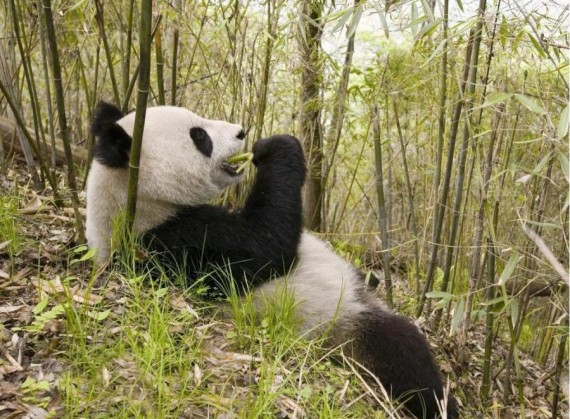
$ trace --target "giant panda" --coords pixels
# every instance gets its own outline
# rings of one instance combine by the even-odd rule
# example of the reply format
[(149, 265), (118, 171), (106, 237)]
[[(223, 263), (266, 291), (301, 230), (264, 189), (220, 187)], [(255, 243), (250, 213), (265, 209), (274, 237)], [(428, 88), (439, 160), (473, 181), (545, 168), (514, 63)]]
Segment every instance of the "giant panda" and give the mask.
[[(332, 347), (339, 346), (378, 379), (391, 396), (404, 402), (406, 409), (416, 417), (436, 418), (440, 416), (438, 405), (445, 398), (442, 380), (425, 338), (412, 322), (388, 310), (370, 293), (356, 268), (335, 254), (329, 245), (303, 229), (301, 192), (306, 170), (303, 151), (298, 140), (290, 135), (277, 135), (257, 141), (252, 148), (256, 169), (255, 182), (242, 209), (232, 211), (208, 203), (241, 178), (235, 166), (225, 161), (244, 147), (244, 132), (241, 126), (222, 121), (205, 119), (184, 108), (162, 106), (147, 108), (141, 153), (137, 207), (134, 227), (147, 249), (163, 256), (165, 262), (185, 266), (188, 281), (205, 276), (209, 288), (219, 288), (221, 272), (227, 277), (228, 270), (239, 291), (253, 290), (254, 301), (268, 301), (284, 287), (293, 291), (300, 331), (309, 337), (326, 334), (326, 342)], [(110, 256), (113, 219), (126, 207), (129, 155), (134, 122), (134, 112), (125, 116), (113, 105), (100, 101), (94, 113), (91, 129), (95, 137), (94, 158), (88, 177), (86, 194), (87, 204), (86, 235), (89, 247), (97, 250), (97, 262), (102, 265)], [(448, 418), (458, 417), (456, 405), (451, 396), (447, 403), (446, 413)]]

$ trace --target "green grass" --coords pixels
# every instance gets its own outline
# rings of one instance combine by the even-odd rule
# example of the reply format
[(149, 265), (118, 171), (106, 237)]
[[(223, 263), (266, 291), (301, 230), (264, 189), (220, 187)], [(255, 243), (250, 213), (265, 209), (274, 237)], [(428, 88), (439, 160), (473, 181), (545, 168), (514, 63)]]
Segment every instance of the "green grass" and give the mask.
[[(130, 262), (116, 264), (105, 279), (93, 270), (88, 286), (91, 292), (105, 297), (96, 307), (67, 300), (65, 304), (66, 331), (63, 352), (68, 367), (59, 384), (67, 417), (215, 417), (227, 412), (240, 418), (271, 418), (284, 414), (310, 417), (333, 418), (384, 417), (373, 409), (356, 376), (338, 365), (322, 347), (322, 341), (302, 339), (296, 332), (295, 303), (290, 293), (284, 290), (271, 301), (254, 301), (251, 294), (241, 297), (231, 288), (226, 303), (209, 304), (199, 299), (196, 289), (176, 287), (159, 268), (153, 269), (153, 280), (149, 271), (136, 270)], [(231, 313), (230, 319), (223, 313)], [(91, 285), (97, 282), (100, 288)]]
[(11, 261), (22, 249), (24, 244), (24, 240), (18, 229), (17, 223), (18, 217), (18, 205), (20, 198), (14, 194), (0, 194), (0, 244), (8, 242), (1, 251), (7, 253)]

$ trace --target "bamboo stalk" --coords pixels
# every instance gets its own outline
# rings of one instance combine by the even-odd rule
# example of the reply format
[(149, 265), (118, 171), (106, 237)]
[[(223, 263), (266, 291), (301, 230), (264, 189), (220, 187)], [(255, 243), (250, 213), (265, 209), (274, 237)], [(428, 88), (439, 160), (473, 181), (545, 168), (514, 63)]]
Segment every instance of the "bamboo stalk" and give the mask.
[(106, 56), (108, 68), (113, 90), (114, 98), (116, 104), (121, 104), (119, 91), (115, 75), (112, 56), (111, 51), (105, 29), (104, 16), (103, 9), (103, 5), (101, 0), (95, 0), (96, 12), (96, 16), (95, 16), (99, 29), (100, 36), (102, 41)]
[[(489, 397), (491, 369), (491, 357), (492, 353), (494, 317), (493, 308), (492, 304), (488, 304), (486, 308), (486, 327), (484, 352), (483, 363), (483, 370), (481, 390), (481, 395), (484, 401), (488, 401)], [(487, 239), (487, 251), (488, 255), (487, 266), (487, 280), (485, 296), (485, 300), (489, 302), (493, 300), (495, 295), (494, 281), (495, 275), (495, 259), (496, 255), (494, 246), (491, 239)]]
[(323, 167), (321, 112), (322, 105), (320, 94), (322, 80), (321, 57), (321, 47), (323, 0), (303, 0), (301, 7), (302, 20), (299, 31), (299, 38), (303, 63), (301, 71), (301, 89), (300, 134), (307, 156), (308, 175), (305, 183), (304, 210), (305, 223), (310, 230), (321, 231), (323, 186), (322, 181), (322, 165)]
[(415, 278), (416, 294), (418, 294), (420, 288), (419, 269), (420, 263), (419, 252), (418, 233), (416, 225), (416, 218), (415, 214), (413, 192), (409, 172), (406, 154), (406, 144), (405, 146), (400, 123), (397, 101), (397, 97), (393, 97), (393, 108), (402, 158), (407, 193), (408, 207), (410, 219), (410, 227), (413, 238), (414, 250)]
[[(100, 61), (100, 46), (98, 43), (96, 49), (94, 72), (95, 71), (93, 78), (94, 82), (92, 100), (89, 107), (89, 114), (92, 115), (96, 105), (96, 100), (97, 96)], [(88, 140), (87, 161), (85, 173), (83, 180), (83, 189), (85, 188), (93, 157), (95, 140), (94, 136), (89, 132)]]
[[(141, 66), (140, 59), (135, 69), (124, 98), (122, 104), (122, 108), (124, 112), (128, 112), (128, 108), (130, 101), (132, 93), (138, 80), (139, 75), (140, 71), (140, 64)], [(162, 15), (159, 15), (156, 20), (155, 25), (151, 33), (151, 43), (162, 20)], [(149, 89), (150, 91), (150, 86)]]
[[(524, 321), (526, 317), (531, 297), (531, 292), (530, 288), (526, 288), (524, 293), (520, 300), (520, 307), (518, 315), (511, 334), (511, 338), (509, 350), (505, 363), (505, 375), (503, 399), (504, 403), (508, 403), (510, 395), (511, 376), (510, 372), (513, 365), (517, 368), (517, 348)], [(538, 209), (535, 220), (538, 226), (536, 234), (540, 234), (540, 223), (542, 223), (546, 204), (547, 204), (548, 191), (551, 185), (551, 178), (554, 159), (551, 155), (544, 179), (537, 180), (536, 185), (536, 191), (535, 196), (541, 197), (538, 201), (533, 199), (531, 203), (531, 209), (537, 203)], [(525, 272), (534, 272), (534, 259), (530, 257), (536, 253), (536, 248), (529, 242), (527, 244), (525, 253), (530, 256), (525, 259)], [(516, 378), (521, 379), (518, 369)], [(540, 180), (544, 182), (540, 187)]]
[(126, 41), (126, 45), (123, 53), (123, 57), (122, 80), (123, 96), (126, 97), (130, 82), (130, 65), (132, 50), (132, 40), (133, 24), (134, 6), (135, 0), (130, 0), (129, 5), (127, 21)]
[(136, 214), (136, 210), (140, 156), (146, 113), (147, 102), (150, 83), (151, 49), (152, 38), (151, 34), (152, 14), (152, 0), (143, 0), (141, 4), (141, 19), (139, 36), (140, 66), (140, 72), (138, 84), (138, 93), (129, 164), (129, 176), (126, 215), (127, 225), (128, 231), (132, 231)]
[(273, 15), (278, 15), (278, 11), (272, 10), (272, 2), (267, 0), (267, 18), (266, 39), (265, 46), (261, 85), (260, 83), (261, 93), (257, 105), (257, 111), (254, 136), (254, 139), (261, 138), (263, 127), (263, 123), (265, 116), (267, 104), (267, 97), (270, 75), (272, 53), (274, 42)]
[[(39, 138), (43, 136), (43, 130), (41, 124), (41, 117), (39, 104), (35, 86), (36, 84), (31, 67), (30, 56), (24, 48), (24, 43), (27, 43), (27, 36), (24, 27), (20, 28), (20, 21), (17, 8), (14, 0), (9, 0), (13, 22), (13, 28), (18, 47), (18, 49), (22, 62), (22, 67), (24, 71), (24, 78), (28, 89), (32, 112), (34, 130), (38, 148), (39, 149), (43, 148)], [(43, 159), (43, 155), (36, 156), (42, 165), (41, 160)], [(44, 138), (44, 145), (45, 143), (45, 136)]]
[[(327, 159), (325, 171), (322, 182), (324, 190), (327, 190), (328, 181), (336, 156), (340, 142), (342, 128), (346, 111), (346, 103), (347, 93), (350, 76), (350, 71), (352, 67), (352, 61), (354, 53), (356, 28), (354, 28), (348, 39), (343, 67), (338, 89), (335, 100), (331, 121), (330, 130), (327, 136), (329, 144), (333, 144), (331, 152)], [(327, 227), (327, 221), (326, 217), (328, 204), (325, 204), (325, 209), (323, 212), (323, 225)], [(362, 0), (354, 0), (354, 8), (358, 7)], [(347, 27), (347, 33), (351, 29)]]
[(47, 51), (46, 42), (44, 34), (43, 9), (41, 0), (36, 0), (36, 3), (38, 11), (38, 21), (40, 41), (40, 47), (42, 59), (42, 66), (44, 73), (45, 90), (47, 106), (47, 113), (49, 132), (51, 139), (51, 159), (52, 167), (55, 167), (56, 163), (56, 147), (55, 138), (54, 115), (52, 103), (51, 90), (49, 80), (49, 74), (47, 58)]
[[(347, 188), (340, 212), (338, 212), (338, 218), (336, 215), (336, 210), (333, 219), (333, 223), (334, 229), (332, 230), (333, 234), (338, 234), (342, 222), (345, 218), (345, 214), (351, 212), (352, 208), (348, 210), (348, 203), (351, 196), (355, 183), (359, 186), (357, 176), (358, 171), (363, 159), (366, 146), (366, 141), (363, 141), (358, 156), (354, 170), (351, 170), (351, 177), (349, 185)], [(368, 138), (370, 131), (371, 122), (367, 127), (366, 132), (363, 138)], [(337, 218), (340, 222), (336, 223)], [(359, 188), (363, 191), (364, 191), (364, 188)], [(362, 195), (366, 198), (366, 194)], [(373, 207), (373, 203), (369, 206)]]
[(156, 65), (156, 71), (158, 90), (158, 105), (165, 105), (166, 103), (165, 99), (164, 78), (164, 62), (162, 46), (162, 33), (161, 26), (160, 23), (157, 27), (154, 41), (155, 45)]
[[(561, 377), (564, 366), (564, 362), (565, 354), (567, 349), (568, 329), (568, 315), (566, 318), (563, 324), (565, 332), (561, 334), (557, 357), (556, 356), (555, 373), (553, 379), (553, 389), (552, 414), (552, 418), (558, 418), (558, 409)], [(564, 301), (568, 302), (568, 293), (566, 293), (566, 297)]]
[(43, 0), (44, 12), (48, 42), (50, 50), (53, 80), (54, 84), (58, 114), (58, 118), (60, 129), (60, 133), (63, 143), (67, 165), (67, 176), (70, 189), (79, 243), (83, 243), (85, 239), (84, 235), (82, 217), (79, 211), (80, 204), (78, 196), (76, 177), (66, 115), (60, 63), (54, 24), (51, 6), (51, 0)]
[[(479, 53), (482, 35), (482, 31), (484, 22), (484, 15), (486, 8), (486, 0), (480, 0), (479, 6), (477, 26), (476, 27), (470, 66), (470, 72), (465, 105), (465, 119), (463, 129), (463, 138), (460, 150), (458, 168), (456, 177), (455, 198), (452, 213), (451, 231), (448, 242), (442, 282), (441, 291), (447, 292), (450, 279), (451, 269), (458, 239), (458, 235), (460, 220), (462, 214), (463, 190), (467, 156), (469, 149), (469, 144), (473, 137), (472, 124), (472, 111), (477, 80)], [(435, 323), (437, 328), (441, 319), (443, 308), (437, 309)]]
[(391, 275), (390, 264), (390, 250), (389, 238), (387, 228), (387, 217), (384, 194), (383, 183), (382, 154), (380, 136), (380, 126), (378, 105), (375, 103), (373, 111), (373, 131), (375, 158), (375, 169), (376, 187), (379, 215), (379, 224), (382, 243), (382, 255), (384, 267), (384, 276), (386, 284), (386, 295), (388, 306), (393, 307), (393, 295)]
[[(29, 55), (25, 52), (20, 31), (20, 27), (17, 9), (14, 0), (9, 1), (12, 23), (14, 34), (16, 39), (24, 73), (25, 80), (28, 90), (32, 109), (33, 121), (36, 143), (36, 148), (41, 149), (41, 144), (39, 140), (42, 131), (40, 127), (40, 119), (38, 114), (37, 97), (35, 93), (35, 84), (32, 78), (32, 72), (30, 68)], [(41, 190), (44, 186), (44, 182), (37, 175), (35, 168), (35, 163), (31, 154), (27, 159), (28, 166), (36, 189)], [(43, 160), (43, 153), (37, 153), (35, 156), (38, 161), (40, 167), (45, 167)], [(49, 171), (47, 168), (41, 172), (48, 177), (51, 178)], [(34, 141), (31, 137), (28, 141)], [(57, 187), (52, 180), (53, 185)]]
[(170, 104), (174, 107), (177, 103), (177, 70), (178, 56), (179, 34), (179, 30), (177, 27), (174, 31), (173, 47), (172, 58), (171, 81), (171, 100)]
[[(493, 165), (492, 161), (494, 158), (498, 159), (498, 151), (494, 151), (494, 145), (496, 140), (499, 136), (501, 117), (506, 108), (504, 103), (500, 103), (494, 115), (489, 147), (484, 167), (484, 175), (483, 186), (481, 189), (479, 207), (476, 217), (474, 230), (473, 247), (468, 285), (468, 293), (466, 299), (465, 309), (462, 321), (458, 335), (459, 347), (457, 355), (459, 360), (464, 361), (466, 355), (465, 351), (466, 345), (467, 335), (470, 325), (470, 319), (473, 300), (482, 271), (481, 258), (483, 234), (485, 210), (488, 203), (487, 198)], [(499, 0), (496, 9), (495, 19), (486, 64), (486, 72), (483, 85), (482, 100), (486, 97), (487, 90), (495, 40), (500, 12), (501, 1)], [(475, 164), (474, 158), (470, 168), (468, 185), (470, 186)], [(483, 108), (481, 108), (478, 118), (477, 125), (480, 125), (482, 120)], [(475, 141), (472, 146), (475, 148)]]
[(469, 73), (471, 58), (471, 54), (474, 38), (474, 31), (472, 31), (469, 37), (469, 41), (465, 53), (465, 60), (462, 78), (452, 120), (444, 180), (440, 196), (436, 208), (435, 219), (431, 247), (431, 253), (423, 291), (416, 312), (417, 317), (421, 316), (427, 299), (426, 294), (432, 290), (436, 269), (438, 252), (441, 245), (441, 236), (443, 228), (443, 221), (449, 192), (454, 159), (454, 154), (461, 114), (463, 107), (464, 100), (463, 96)]
[(448, 60), (448, 44), (449, 4), (449, 0), (444, 0), (444, 4), (443, 19), (442, 23), (443, 27), (442, 31), (442, 35), (444, 46), (442, 53), (441, 68), (439, 105), (438, 128), (438, 135), (436, 153), (436, 164), (433, 185), (433, 193), (437, 196), (440, 184), (441, 174), (441, 166), (443, 158), (443, 146), (445, 134), (446, 113), (447, 101), (447, 82)]

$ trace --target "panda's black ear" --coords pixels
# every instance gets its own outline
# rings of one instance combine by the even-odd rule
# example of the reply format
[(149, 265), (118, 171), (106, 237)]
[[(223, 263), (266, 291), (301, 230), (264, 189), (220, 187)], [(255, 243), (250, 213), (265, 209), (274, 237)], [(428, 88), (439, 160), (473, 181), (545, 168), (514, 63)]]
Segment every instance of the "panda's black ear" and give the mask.
[(128, 167), (129, 155), (131, 144), (131, 138), (117, 122), (124, 116), (120, 109), (113, 105), (102, 101), (97, 104), (91, 124), (91, 133), (98, 138), (94, 147), (94, 157), (97, 161), (106, 166), (115, 168)]

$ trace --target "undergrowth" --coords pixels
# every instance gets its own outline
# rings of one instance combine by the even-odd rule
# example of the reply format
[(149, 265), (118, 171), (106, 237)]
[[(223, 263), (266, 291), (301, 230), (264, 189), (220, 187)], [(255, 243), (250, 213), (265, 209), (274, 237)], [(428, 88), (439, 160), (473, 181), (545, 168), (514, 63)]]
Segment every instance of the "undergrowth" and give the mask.
[(7, 194), (0, 194), (0, 245), (2, 252), (7, 254), (12, 263), (13, 259), (22, 248), (24, 241), (17, 226), (19, 196), (13, 193), (9, 193)]
[[(322, 346), (322, 341), (304, 339), (296, 333), (295, 304), (291, 294), (284, 290), (273, 303), (256, 301), (250, 292), (243, 297), (230, 285), (226, 301), (213, 303), (205, 302), (198, 287), (181, 287), (179, 281), (184, 275), (167, 275), (156, 262), (146, 263), (143, 269), (135, 256), (136, 243), (115, 235), (119, 249), (114, 265), (103, 274), (93, 268), (88, 289), (104, 298), (95, 307), (87, 303), (79, 305), (70, 298), (63, 305), (66, 320), (65, 357), (69, 365), (60, 383), (60, 389), (64, 399), (66, 415), (70, 417), (234, 417), (247, 418), (270, 417), (305, 417), (382, 418), (383, 414), (375, 411), (357, 376), (342, 368)], [(87, 253), (72, 254), (84, 264), (94, 255)], [(332, 353), (339, 358), (338, 350)]]

